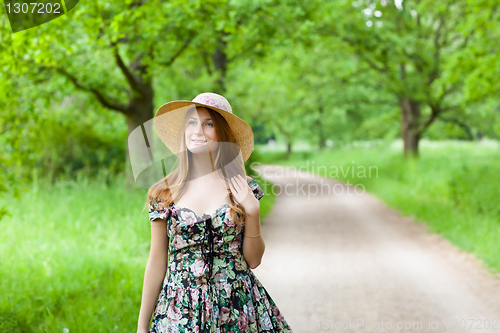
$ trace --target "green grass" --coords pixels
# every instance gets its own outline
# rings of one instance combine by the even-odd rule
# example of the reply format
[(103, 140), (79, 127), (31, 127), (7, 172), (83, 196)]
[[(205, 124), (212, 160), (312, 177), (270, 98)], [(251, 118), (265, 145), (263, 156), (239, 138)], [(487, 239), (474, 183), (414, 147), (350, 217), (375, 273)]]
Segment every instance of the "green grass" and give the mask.
[[(92, 181), (80, 177), (76, 182), (61, 182), (55, 187), (40, 182), (31, 192), (23, 194), (21, 202), (11, 198), (1, 198), (13, 216), (0, 219), (0, 293), (0, 332), (66, 332), (117, 332), (134, 332), (136, 328), (146, 262), (148, 258), (150, 242), (150, 225), (146, 211), (141, 211), (146, 197), (146, 190), (137, 188), (126, 189), (121, 181), (116, 182)], [(334, 165), (340, 170), (339, 179), (363, 186), (387, 204), (405, 215), (415, 217), (459, 247), (478, 256), (493, 270), (500, 271), (500, 217), (498, 212), (500, 156), (499, 149), (458, 144), (447, 147), (422, 147), (420, 161), (404, 162), (400, 150), (386, 147), (338, 149), (317, 153), (305, 151), (292, 155), (290, 160), (284, 161), (282, 153), (262, 152), (254, 155), (264, 163), (276, 162), (285, 165), (302, 166), (309, 160), (311, 171), (312, 165), (330, 167), (319, 171), (328, 176)], [(343, 178), (340, 167), (377, 166), (378, 175), (362, 177), (350, 173)], [(275, 200), (270, 190), (260, 201), (262, 218), (268, 215)], [(263, 189), (272, 187), (262, 179), (255, 177)]]
[[(146, 198), (147, 190), (136, 187), (127, 190), (123, 181), (106, 182), (101, 180), (90, 181), (80, 176), (77, 181), (61, 182), (52, 187), (41, 180), (29, 192), (22, 195), (21, 202), (14, 198), (1, 198), (2, 204), (6, 206), (12, 216), (0, 219), (0, 295), (0, 332), (68, 332), (72, 333), (105, 332), (135, 332), (140, 306), (144, 272), (149, 253), (150, 241), (150, 224), (147, 210), (142, 211)], [(262, 218), (268, 214), (275, 199), (271, 192), (260, 200)], [(260, 185), (264, 188), (266, 181), (256, 178)]]
[(269, 214), (275, 202), (275, 196), (273, 192), (264, 190), (272, 187), (272, 183), (260, 177), (254, 176), (253, 177), (259, 184), (259, 185), (263, 190), (265, 194), (260, 200), (261, 220), (261, 225), (264, 224), (265, 217)]
[[(21, 201), (4, 199), (12, 216), (1, 220), (2, 233), (0, 237), (1, 275), (1, 303), (0, 323), (11, 326), (0, 331), (25, 332), (62, 332), (65, 327), (71, 332), (132, 332), (136, 327), (141, 297), (142, 281), (150, 243), (150, 225), (146, 212), (141, 212), (146, 190), (127, 191), (123, 186), (102, 187), (97, 181), (73, 186), (60, 186), (50, 187), (40, 184), (38, 191), (24, 194)], [(11, 318), (9, 323), (3, 322), (6, 318)]]
[(500, 151), (499, 147), (470, 143), (452, 142), (448, 144), (423, 144), (420, 150), (420, 159), (404, 161), (401, 148), (381, 145), (368, 148), (357, 147), (330, 149), (320, 153), (303, 151), (291, 155), (290, 160), (285, 160), (282, 152), (261, 152), (261, 162), (291, 166), (296, 168), (303, 167), (314, 173), (358, 185), (358, 189), (364, 189), (404, 215), (414, 217), (418, 223), (425, 223), (427, 229), (441, 235), (459, 248), (475, 255), (484, 261), (485, 267), (492, 272), (500, 272), (500, 207), (499, 203), (500, 191)]

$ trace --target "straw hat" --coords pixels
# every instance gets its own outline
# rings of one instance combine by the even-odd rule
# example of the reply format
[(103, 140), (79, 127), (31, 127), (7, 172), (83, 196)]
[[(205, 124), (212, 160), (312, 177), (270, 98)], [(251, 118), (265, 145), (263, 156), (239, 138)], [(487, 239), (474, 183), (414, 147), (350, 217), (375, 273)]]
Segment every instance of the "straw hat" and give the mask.
[(226, 120), (239, 147), (240, 147), (244, 162), (250, 157), (254, 147), (254, 136), (250, 125), (240, 118), (233, 114), (232, 108), (227, 99), (220, 95), (214, 93), (206, 92), (198, 95), (191, 101), (180, 100), (169, 102), (161, 106), (155, 114), (154, 123), (157, 132), (160, 138), (167, 147), (176, 155), (180, 150), (180, 146), (183, 135), (183, 125), (187, 111), (194, 107), (206, 107), (219, 113)]

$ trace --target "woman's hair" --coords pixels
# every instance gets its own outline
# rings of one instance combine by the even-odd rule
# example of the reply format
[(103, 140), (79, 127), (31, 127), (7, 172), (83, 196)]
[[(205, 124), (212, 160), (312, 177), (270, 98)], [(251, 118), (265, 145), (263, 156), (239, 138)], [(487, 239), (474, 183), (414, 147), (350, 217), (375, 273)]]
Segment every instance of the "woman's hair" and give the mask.
[[(185, 129), (190, 117), (199, 107), (191, 109), (187, 112), (182, 129), (182, 136), (179, 154), (175, 169), (164, 178), (152, 185), (148, 191), (145, 208), (148, 208), (150, 203), (158, 201), (160, 207), (167, 207), (181, 198), (185, 191), (192, 162), (192, 154), (186, 146), (185, 139)], [(206, 107), (210, 115), (214, 125), (215, 131), (219, 144), (213, 162), (215, 170), (221, 169), (223, 176), (227, 183), (231, 177), (240, 174), (244, 174), (244, 168), (242, 163), (238, 163), (238, 157), (240, 149), (226, 120), (219, 113)], [(227, 202), (230, 207), (230, 213), (233, 220), (240, 227), (244, 225), (245, 219), (245, 209), (238, 203), (236, 203), (232, 193), (229, 190)]]

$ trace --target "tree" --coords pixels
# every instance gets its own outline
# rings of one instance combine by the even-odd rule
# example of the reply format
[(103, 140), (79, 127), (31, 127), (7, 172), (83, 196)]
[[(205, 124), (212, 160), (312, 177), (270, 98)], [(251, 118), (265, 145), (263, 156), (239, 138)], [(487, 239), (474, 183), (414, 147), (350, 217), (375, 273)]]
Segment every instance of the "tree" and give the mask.
[[(292, 15), (284, 11), (277, 13), (263, 2), (240, 3), (214, 0), (202, 3), (190, 0), (174, 1), (124, 1), (99, 1), (91, 3), (82, 3), (66, 15), (48, 23), (16, 34), (10, 34), (6, 18), (2, 22), (1, 38), (3, 70), (18, 76), (24, 75), (34, 82), (53, 84), (52, 88), (62, 91), (68, 96), (77, 91), (85, 92), (94, 98), (104, 108), (125, 116), (129, 134), (153, 117), (156, 105), (165, 103), (166, 99), (185, 99), (193, 94), (194, 87), (201, 84), (205, 75), (201, 69), (205, 68), (211, 80), (203, 80), (202, 91), (224, 92), (227, 81), (226, 73), (230, 63), (256, 56), (263, 56), (273, 43), (267, 41), (274, 38), (279, 26), (271, 21)], [(158, 87), (170, 86), (170, 98), (163, 95), (158, 103), (155, 92)], [(186, 76), (184, 81), (174, 78), (179, 72)], [(181, 68), (173, 68), (174, 64), (180, 64)], [(171, 82), (179, 82), (175, 88)], [(285, 2), (282, 9), (289, 8)], [(36, 90), (36, 85), (30, 88)]]
[[(316, 30), (320, 35), (343, 41), (362, 63), (367, 65), (379, 75), (380, 82), (384, 90), (391, 93), (398, 100), (401, 116), (401, 131), (404, 142), (404, 155), (418, 156), (418, 144), (425, 131), (442, 115), (461, 109), (465, 106), (456, 102), (463, 88), (463, 79), (449, 80), (455, 69), (450, 67), (454, 55), (467, 54), (473, 47), (473, 41), (479, 27), (464, 23), (462, 18), (471, 13), (471, 3), (465, 0), (415, 1), (393, 2), (381, 1), (352, 1), (330, 3), (317, 19)], [(492, 13), (485, 21), (492, 23), (495, 17)], [(490, 1), (488, 10), (496, 10)]]

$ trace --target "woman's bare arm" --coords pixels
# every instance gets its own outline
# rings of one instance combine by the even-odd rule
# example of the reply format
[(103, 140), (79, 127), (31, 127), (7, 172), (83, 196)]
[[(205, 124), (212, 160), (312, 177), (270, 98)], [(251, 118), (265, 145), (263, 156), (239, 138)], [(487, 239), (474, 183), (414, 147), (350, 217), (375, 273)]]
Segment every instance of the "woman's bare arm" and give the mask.
[(142, 299), (138, 322), (138, 332), (148, 332), (150, 321), (160, 292), (163, 285), (163, 282), (167, 271), (169, 238), (168, 238), (166, 221), (161, 219), (157, 219), (151, 222), (151, 245), (149, 258), (146, 266), (143, 286)]
[(245, 237), (245, 235), (256, 236), (261, 233), (260, 220), (260, 207), (257, 201), (257, 207), (251, 210), (250, 209), (246, 211), (246, 215), (245, 228), (242, 249), (244, 257), (248, 265), (251, 269), (255, 269), (260, 265), (265, 249), (265, 243), (262, 236), (254, 237)]

